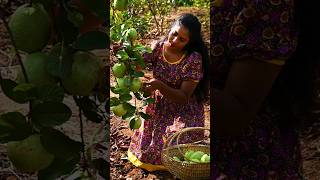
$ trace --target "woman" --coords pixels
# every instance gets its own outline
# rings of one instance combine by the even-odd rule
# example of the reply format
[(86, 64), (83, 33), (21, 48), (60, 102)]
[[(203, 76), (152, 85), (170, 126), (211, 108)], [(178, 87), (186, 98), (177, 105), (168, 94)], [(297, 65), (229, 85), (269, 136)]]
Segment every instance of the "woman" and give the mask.
[[(213, 142), (213, 164), (212, 173), (213, 179), (223, 178), (232, 179), (266, 179), (270, 178), (281, 179), (302, 179), (300, 151), (298, 137), (298, 124), (300, 116), (294, 113), (297, 104), (301, 105), (298, 109), (304, 112), (306, 105), (311, 101), (302, 101), (312, 90), (310, 83), (305, 86), (293, 86), (296, 81), (306, 84), (306, 79), (311, 78), (311, 74), (304, 70), (315, 63), (314, 58), (310, 56), (313, 52), (307, 52), (304, 48), (310, 41), (308, 33), (313, 32), (309, 27), (299, 26), (299, 18), (303, 17), (297, 9), (302, 9), (301, 4), (297, 5), (293, 0), (282, 1), (278, 0), (222, 0), (214, 2), (211, 11), (211, 57), (213, 61), (212, 69), (213, 85), (215, 89), (212, 96), (214, 137)], [(297, 67), (302, 69), (300, 78), (293, 76)], [(297, 47), (298, 32), (301, 31)], [(303, 64), (300, 59), (304, 59)]]
[[(142, 128), (134, 131), (128, 152), (128, 159), (136, 166), (151, 171), (167, 169), (161, 165), (161, 153), (165, 139), (175, 132), (184, 127), (204, 127), (204, 108), (203, 104), (208, 98), (208, 54), (207, 49), (201, 37), (201, 25), (197, 17), (191, 14), (183, 14), (172, 26), (169, 33), (166, 38), (157, 43), (151, 54), (145, 54), (145, 60), (153, 72), (154, 78), (145, 83), (144, 91), (152, 95), (156, 100), (154, 104), (148, 105), (146, 112), (152, 117), (143, 122)], [(197, 140), (200, 136), (199, 132), (195, 132), (183, 137), (181, 142)]]

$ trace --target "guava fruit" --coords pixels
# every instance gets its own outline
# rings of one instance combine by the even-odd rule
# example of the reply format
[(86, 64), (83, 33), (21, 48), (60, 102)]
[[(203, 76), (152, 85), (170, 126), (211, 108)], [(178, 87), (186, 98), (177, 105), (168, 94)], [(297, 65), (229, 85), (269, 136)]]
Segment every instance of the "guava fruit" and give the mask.
[(41, 4), (36, 3), (31, 6), (27, 4), (20, 6), (11, 16), (8, 24), (10, 29), (12, 33), (13, 39), (18, 49), (30, 53), (42, 50), (46, 44), (47, 44), (51, 34), (51, 24), (49, 15)]
[(207, 163), (210, 162), (210, 156), (206, 154), (205, 154), (201, 157), (200, 161), (203, 163)]
[(128, 5), (128, 0), (114, 0), (114, 1), (113, 5), (116, 10), (123, 11), (127, 9)]
[(137, 33), (136, 29), (132, 28), (131, 28), (127, 30), (126, 35), (129, 40), (133, 41), (137, 39)]
[(65, 89), (70, 93), (74, 95), (86, 96), (90, 95), (91, 92), (97, 84), (99, 80), (99, 76), (101, 72), (100, 63), (98, 57), (91, 53), (83, 51), (77, 51), (73, 56), (73, 61), (71, 73), (70, 75), (61, 79), (61, 81)]
[(129, 77), (123, 77), (121, 78), (116, 78), (117, 84), (118, 82), (118, 87), (121, 89), (125, 90), (128, 89), (128, 85), (130, 80)]
[[(23, 63), (30, 83), (34, 84), (37, 86), (47, 85), (56, 83), (56, 79), (48, 72), (46, 67), (49, 60), (49, 56), (44, 53), (40, 52), (35, 52), (37, 53), (28, 54), (24, 60)], [(25, 80), (21, 69), (20, 69), (17, 76), (17, 81), (20, 82), (25, 82)]]
[(133, 119), (130, 121), (130, 127), (132, 127), (134, 129), (139, 129), (141, 127), (142, 121), (140, 117), (137, 117)]
[(176, 161), (181, 162), (181, 161), (177, 156), (173, 156), (173, 159)]
[(201, 151), (197, 151), (195, 152), (191, 155), (190, 156), (190, 160), (195, 159), (199, 160), (200, 162), (201, 157), (205, 154)]
[(124, 105), (122, 104), (120, 104), (116, 106), (112, 106), (111, 109), (114, 114), (119, 117), (120, 117), (124, 115), (128, 112), (127, 111)]
[(18, 169), (25, 172), (33, 172), (38, 171), (47, 167), (51, 164), (54, 158), (54, 155), (47, 152), (42, 145), (40, 139), (40, 135), (36, 134), (34, 134), (21, 141), (17, 141), (9, 142), (7, 148), (8, 156), (13, 165)]
[(186, 151), (184, 156), (186, 160), (187, 159), (190, 159), (190, 156), (195, 152), (191, 150), (187, 150), (189, 151)]
[(134, 78), (131, 83), (130, 90), (133, 92), (138, 92), (140, 89), (142, 84), (139, 78)]
[(124, 76), (126, 71), (126, 67), (124, 63), (117, 63), (113, 65), (112, 70), (114, 76), (118, 78), (120, 78)]

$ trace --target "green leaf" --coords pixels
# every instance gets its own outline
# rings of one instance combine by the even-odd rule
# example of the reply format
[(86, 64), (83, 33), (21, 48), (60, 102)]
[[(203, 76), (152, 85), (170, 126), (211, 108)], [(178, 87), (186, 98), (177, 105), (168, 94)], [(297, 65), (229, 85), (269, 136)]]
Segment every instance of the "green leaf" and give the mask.
[(126, 114), (122, 116), (122, 119), (129, 119), (135, 115), (136, 107), (131, 105), (132, 104), (126, 103), (123, 104), (126, 106), (127, 112)]
[(149, 47), (146, 47), (140, 44), (136, 45), (135, 45), (133, 49), (133, 51), (137, 51), (139, 52), (146, 53), (144, 52), (151, 53), (152, 51), (153, 50)]
[(55, 85), (44, 85), (46, 86), (41, 86), (37, 88), (37, 94), (38, 100), (40, 100), (42, 102), (62, 102), (64, 97), (64, 90), (61, 86)]
[(32, 127), (27, 123), (25, 118), (24, 115), (18, 112), (11, 112), (3, 114), (0, 117), (0, 143), (6, 143), (10, 141), (17, 141), (22, 140), (26, 138), (30, 135), (32, 134)]
[(82, 143), (76, 141), (71, 139), (67, 136), (61, 132), (55, 129), (51, 128), (42, 128), (40, 134), (41, 132), (41, 142), (46, 150), (53, 155), (58, 158), (63, 158), (67, 159), (72, 157), (75, 155), (80, 153), (81, 149), (83, 149), (83, 147)]
[(137, 78), (140, 77), (144, 77), (144, 72), (140, 71), (135, 71), (133, 76)]
[(25, 96), (20, 93), (15, 92), (14, 89), (18, 84), (15, 82), (9, 79), (2, 79), (1, 82), (0, 82), (3, 93), (9, 98), (14, 101), (21, 104), (28, 102), (28, 97)]
[(143, 104), (144, 106), (150, 104), (155, 103), (155, 99), (153, 98), (149, 98), (145, 100)]
[(13, 90), (16, 97), (20, 97), (18, 98), (25, 102), (31, 100), (37, 99), (36, 94), (37, 93), (35, 85), (28, 83), (18, 83), (16, 87), (15, 86)]
[(37, 104), (32, 110), (31, 114), (32, 122), (34, 122), (37, 126), (44, 127), (51, 127), (63, 124), (65, 122), (71, 118), (72, 113), (69, 107), (66, 105), (62, 103), (56, 102), (45, 102), (43, 103)]
[(141, 112), (139, 113), (142, 118), (146, 120), (150, 119), (151, 117), (151, 116), (145, 113)]
[(111, 87), (111, 91), (115, 94), (120, 94), (122, 91), (122, 89), (118, 87)]
[(73, 47), (76, 49), (85, 50), (104, 49), (108, 48), (109, 46), (109, 38), (107, 34), (103, 32), (99, 31), (90, 31), (82, 35), (73, 43)]
[(107, 17), (107, 10), (106, 8), (108, 5), (106, 0), (94, 0), (96, 1), (88, 0), (81, 0), (81, 1), (84, 5), (86, 7), (97, 17), (101, 19), (106, 19)]
[(110, 102), (110, 107), (119, 105), (120, 104), (120, 100), (119, 99), (115, 97), (111, 97)]
[(122, 101), (130, 101), (132, 98), (133, 97), (129, 94), (120, 94), (119, 99)]
[(58, 158), (56, 157), (50, 165), (50, 166), (45, 169), (39, 171), (38, 175), (38, 179), (41, 180), (54, 180), (59, 178), (63, 175), (69, 174), (70, 173), (75, 169), (77, 165), (80, 161), (80, 154), (78, 153), (71, 156), (70, 156), (67, 158)]
[(98, 170), (99, 175), (105, 179), (108, 179), (109, 178), (110, 170), (110, 166), (109, 162), (101, 158), (97, 159), (93, 159), (92, 162), (91, 161), (93, 167)]

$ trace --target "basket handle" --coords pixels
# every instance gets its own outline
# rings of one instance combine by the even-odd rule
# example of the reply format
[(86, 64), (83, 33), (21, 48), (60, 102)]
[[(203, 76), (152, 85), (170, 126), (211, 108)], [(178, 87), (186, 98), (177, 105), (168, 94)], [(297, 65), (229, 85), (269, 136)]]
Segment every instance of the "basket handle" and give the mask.
[[(165, 149), (170, 146), (171, 146), (173, 139), (175, 139), (177, 136), (177, 146), (179, 143), (178, 144), (181, 134), (183, 134), (189, 131), (202, 130), (206, 130), (210, 132), (210, 129), (203, 127), (189, 127), (187, 128), (182, 129), (180, 132), (177, 132), (169, 137), (167, 142), (166, 141), (164, 145), (164, 149)], [(181, 154), (183, 155), (183, 154), (179, 146), (178, 147), (178, 148)], [(200, 142), (201, 141), (198, 141), (194, 143)], [(168, 142), (168, 144), (166, 143)]]

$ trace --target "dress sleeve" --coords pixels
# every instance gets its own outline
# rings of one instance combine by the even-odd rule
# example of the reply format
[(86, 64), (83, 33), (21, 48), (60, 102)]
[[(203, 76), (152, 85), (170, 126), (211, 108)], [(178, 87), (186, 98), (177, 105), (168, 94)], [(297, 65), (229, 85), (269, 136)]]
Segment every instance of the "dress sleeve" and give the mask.
[(230, 31), (230, 35), (228, 43), (232, 56), (236, 59), (248, 56), (254, 57), (256, 59), (281, 65), (288, 59), (296, 48), (297, 34), (295, 27), (294, 29), (293, 4), (293, 0), (246, 0), (241, 11), (239, 11), (232, 24)]
[(183, 81), (187, 80), (191, 80), (196, 82), (200, 81), (203, 76), (202, 63), (202, 58), (200, 54), (196, 52), (194, 52), (190, 54), (185, 64), (182, 68), (182, 79)]

